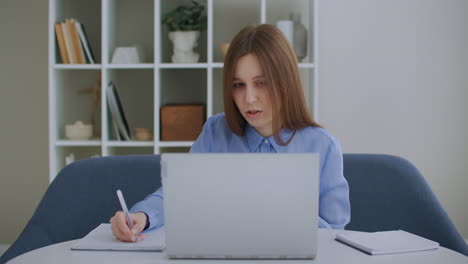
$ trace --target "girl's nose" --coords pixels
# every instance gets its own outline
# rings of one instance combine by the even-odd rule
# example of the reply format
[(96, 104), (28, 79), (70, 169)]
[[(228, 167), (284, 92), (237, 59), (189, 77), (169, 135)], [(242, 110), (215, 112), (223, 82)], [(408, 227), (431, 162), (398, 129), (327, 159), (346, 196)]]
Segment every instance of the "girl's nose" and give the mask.
[(256, 89), (251, 86), (250, 85), (246, 87), (246, 93), (245, 98), (247, 103), (255, 103), (257, 100), (257, 94), (255, 90)]

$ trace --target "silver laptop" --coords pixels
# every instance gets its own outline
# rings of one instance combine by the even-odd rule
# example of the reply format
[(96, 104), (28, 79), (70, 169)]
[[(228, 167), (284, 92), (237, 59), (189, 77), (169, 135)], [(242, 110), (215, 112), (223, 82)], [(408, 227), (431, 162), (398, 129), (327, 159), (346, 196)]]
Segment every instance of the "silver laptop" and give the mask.
[(166, 232), (166, 253), (170, 258), (233, 259), (311, 259), (316, 256), (317, 246), (319, 179), (319, 154), (308, 153), (304, 154), (230, 153), (176, 154), (161, 154), (161, 166), (164, 197), (164, 209)]

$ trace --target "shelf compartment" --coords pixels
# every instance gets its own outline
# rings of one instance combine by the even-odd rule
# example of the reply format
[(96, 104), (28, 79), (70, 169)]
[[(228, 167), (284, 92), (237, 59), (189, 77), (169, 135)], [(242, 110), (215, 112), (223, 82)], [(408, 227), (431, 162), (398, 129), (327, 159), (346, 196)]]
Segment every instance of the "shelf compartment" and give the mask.
[[(161, 23), (161, 27), (160, 34), (159, 38), (161, 43), (160, 47), (161, 49), (161, 57), (159, 61), (161, 63), (172, 63), (173, 45), (171, 40), (169, 39), (168, 34), (169, 32), (167, 26), (163, 24), (159, 21), (155, 21)], [(194, 52), (198, 53), (200, 56), (198, 62), (201, 63), (207, 63), (207, 44), (208, 42), (207, 29), (201, 31), (198, 41), (198, 45), (194, 48)], [(187, 0), (160, 0), (161, 5), (160, 8), (160, 17), (162, 21), (166, 14), (181, 5), (191, 5), (191, 1)], [(197, 2), (205, 7), (204, 13), (207, 14), (208, 6), (207, 0), (197, 0)]]
[(106, 58), (107, 63), (111, 63), (114, 52), (117, 47), (123, 47), (136, 46), (139, 50), (142, 63), (154, 63), (154, 0), (140, 0), (136, 1), (130, 0), (109, 0), (108, 2), (107, 22), (108, 28), (106, 32), (108, 43)]
[(276, 25), (277, 21), (282, 20), (291, 20), (290, 15), (291, 13), (295, 13), (299, 14), (301, 18), (301, 22), (307, 30), (307, 56), (300, 62), (309, 63), (313, 63), (313, 54), (314, 48), (312, 44), (314, 39), (313, 36), (314, 32), (313, 31), (313, 1), (307, 0), (292, 0), (288, 1), (280, 0), (268, 0), (266, 7), (266, 23)]
[[(55, 116), (56, 124), (56, 130), (57, 140), (61, 139), (65, 139), (65, 125), (74, 123), (79, 120), (87, 124), (92, 123), (93, 98), (95, 94), (90, 93), (92, 88), (99, 82), (98, 79), (101, 72), (102, 71), (86, 69), (86, 70), (81, 69), (79, 70), (55, 70), (54, 77), (55, 102), (50, 102), (55, 104), (57, 110), (53, 115)], [(100, 138), (101, 130), (100, 100), (98, 100), (98, 104), (94, 114), (95, 123), (94, 124), (94, 137)], [(86, 89), (88, 93), (83, 93)]]
[[(200, 105), (204, 106), (201, 117), (204, 121), (207, 117), (207, 69), (164, 69), (160, 71), (159, 85), (160, 95), (160, 107), (157, 111), (160, 113), (159, 120), (159, 138), (162, 138), (162, 134), (163, 130), (162, 123), (161, 109), (167, 105)], [(180, 138), (183, 139), (192, 139), (191, 137), (189, 138)]]
[(234, 1), (230, 0), (217, 0), (213, 2), (213, 53), (213, 62), (223, 62), (224, 60), (220, 47), (221, 43), (230, 43), (236, 34), (244, 27), (250, 24), (261, 24), (261, 0), (238, 0)]
[(207, 92), (207, 73), (206, 69), (162, 69), (160, 72), (160, 100), (161, 106), (168, 104), (206, 104)]
[[(146, 128), (152, 130), (154, 129), (154, 105), (153, 101), (154, 95), (154, 71), (151, 69), (111, 69), (106, 71), (107, 73), (107, 82), (112, 81), (116, 87), (130, 130), (131, 138), (134, 139), (135, 132), (135, 128)], [(108, 138), (111, 140), (117, 140), (111, 114), (106, 104), (108, 125), (107, 129), (108, 133)]]
[[(101, 60), (101, 9), (101, 1), (89, 0), (75, 1), (77, 0), (52, 0), (52, 4), (54, 5), (55, 9), (54, 8), (55, 13), (51, 15), (54, 23), (63, 22), (68, 18), (74, 18), (84, 26), (89, 43), (95, 57), (96, 63), (99, 64)], [(55, 55), (55, 62), (61, 62), (59, 49), (56, 41), (55, 28), (53, 28), (54, 35)], [(48, 26), (54, 27), (53, 24)]]

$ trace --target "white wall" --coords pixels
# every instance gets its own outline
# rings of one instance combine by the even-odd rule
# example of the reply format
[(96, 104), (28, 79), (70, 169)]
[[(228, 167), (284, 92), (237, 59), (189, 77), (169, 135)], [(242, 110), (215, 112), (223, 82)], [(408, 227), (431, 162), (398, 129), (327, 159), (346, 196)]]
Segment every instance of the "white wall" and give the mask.
[(48, 9), (47, 0), (0, 0), (0, 121), (1, 127), (0, 140), (0, 244), (11, 244), (17, 237), (33, 213), (48, 184), (48, 116), (47, 95), (48, 91), (47, 76), (47, 21)]
[(345, 153), (383, 153), (399, 155), (408, 159), (416, 165), (427, 179), (433, 190), (464, 237), (468, 238), (468, 165), (468, 77), (468, 0), (321, 0), (320, 5), (320, 95), (319, 115), (321, 123), (340, 139)]

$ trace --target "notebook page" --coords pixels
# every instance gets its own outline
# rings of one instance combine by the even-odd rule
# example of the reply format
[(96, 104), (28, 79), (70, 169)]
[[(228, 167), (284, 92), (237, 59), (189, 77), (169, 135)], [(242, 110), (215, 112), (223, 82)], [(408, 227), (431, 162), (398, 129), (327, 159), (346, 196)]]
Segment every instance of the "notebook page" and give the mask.
[(160, 251), (164, 249), (165, 245), (165, 232), (164, 227), (162, 227), (144, 232), (144, 239), (137, 242), (123, 242), (116, 239), (112, 233), (111, 228), (111, 224), (105, 224), (103, 223), (90, 232), (90, 233), (76, 243), (71, 249), (74, 250), (86, 250), (109, 251)]

